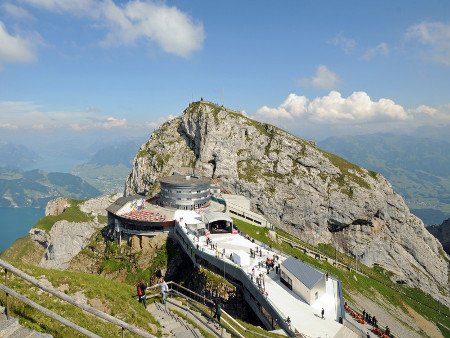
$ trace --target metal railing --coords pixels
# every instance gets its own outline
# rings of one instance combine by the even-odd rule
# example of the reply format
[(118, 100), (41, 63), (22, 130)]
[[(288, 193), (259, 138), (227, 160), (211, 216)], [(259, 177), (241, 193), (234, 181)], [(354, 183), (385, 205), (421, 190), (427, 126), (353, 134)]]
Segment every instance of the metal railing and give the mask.
[[(224, 318), (223, 319), (226, 325), (224, 325), (220, 322), (215, 321), (213, 317), (213, 309), (215, 305), (215, 302), (203, 295), (197, 293), (179, 284), (172, 281), (168, 281), (167, 284), (169, 288), (169, 295), (178, 296), (183, 298), (187, 301), (206, 317), (220, 325), (224, 330), (230, 329), (233, 333), (239, 337), (244, 338), (243, 333), (247, 333), (264, 338), (269, 338), (269, 336), (263, 334), (249, 329), (244, 326), (237, 321), (228, 313), (222, 309), (222, 313), (227, 317), (228, 321)], [(159, 289), (159, 284), (157, 284), (147, 288), (147, 292)], [(159, 297), (160, 292), (150, 294), (150, 297)], [(206, 306), (210, 311), (209, 315), (201, 306)]]
[(5, 274), (5, 285), (0, 285), (0, 289), (6, 293), (6, 303), (5, 305), (7, 318), (9, 318), (10, 313), (9, 296), (11, 296), (43, 313), (65, 325), (70, 327), (75, 330), (90, 337), (98, 337), (97, 335), (79, 326), (43, 307), (24, 296), (16, 292), (8, 287), (8, 273), (10, 272), (46, 292), (95, 316), (121, 328), (122, 337), (124, 337), (125, 330), (146, 338), (153, 338), (156, 337), (147, 332), (90, 306), (79, 303), (73, 298), (60, 291), (55, 289), (52, 287), (45, 285), (35, 278), (18, 269), (12, 265), (0, 259), (0, 266), (4, 268)]

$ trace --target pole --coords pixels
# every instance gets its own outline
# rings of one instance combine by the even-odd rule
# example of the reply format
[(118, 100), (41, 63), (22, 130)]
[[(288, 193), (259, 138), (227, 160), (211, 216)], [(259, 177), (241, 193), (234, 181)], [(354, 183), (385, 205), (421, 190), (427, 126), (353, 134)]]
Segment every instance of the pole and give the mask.
[[(9, 301), (8, 297), (9, 295), (7, 291), (6, 294), (6, 316), (9, 321)], [(8, 271), (5, 267), (4, 271), (5, 269), (5, 286), (8, 287)]]

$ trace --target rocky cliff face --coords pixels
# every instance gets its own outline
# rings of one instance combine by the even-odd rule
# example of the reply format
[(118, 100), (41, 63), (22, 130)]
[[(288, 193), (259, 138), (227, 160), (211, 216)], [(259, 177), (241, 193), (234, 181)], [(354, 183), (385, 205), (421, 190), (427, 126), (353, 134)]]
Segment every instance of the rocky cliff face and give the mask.
[[(40, 265), (47, 268), (59, 269), (64, 270), (68, 268), (72, 259), (77, 255), (88, 245), (91, 238), (96, 231), (105, 226), (98, 221), (98, 215), (106, 216), (106, 207), (120, 196), (116, 194), (114, 195), (106, 195), (86, 201), (80, 205), (80, 211), (92, 216), (92, 221), (86, 222), (72, 222), (65, 220), (60, 220), (54, 223), (49, 232), (41, 229), (33, 228), (29, 231), (31, 238), (45, 249), (45, 251), (40, 261)], [(48, 202), (46, 209), (46, 216), (51, 216), (60, 215), (70, 204), (66, 198), (58, 198)]]
[(296, 137), (276, 127), (258, 122), (208, 102), (191, 103), (180, 117), (163, 124), (140, 149), (135, 158), (132, 172), (126, 181), (125, 194), (143, 193), (150, 194), (158, 189), (157, 179), (175, 171), (211, 177), (227, 192), (245, 195), (251, 199), (253, 207), (275, 225), (311, 243), (330, 243), (340, 251), (348, 252), (370, 266), (376, 263), (395, 273), (395, 278), (407, 281), (435, 295), (448, 287), (448, 257), (443, 253), (442, 246), (425, 228), (421, 220), (411, 214), (402, 197), (394, 192), (388, 181), (379, 174), (365, 170), (317, 147), (312, 143)]
[(439, 225), (434, 225), (427, 227), (427, 230), (439, 240), (447, 254), (450, 254), (450, 219), (448, 219), (444, 221)]

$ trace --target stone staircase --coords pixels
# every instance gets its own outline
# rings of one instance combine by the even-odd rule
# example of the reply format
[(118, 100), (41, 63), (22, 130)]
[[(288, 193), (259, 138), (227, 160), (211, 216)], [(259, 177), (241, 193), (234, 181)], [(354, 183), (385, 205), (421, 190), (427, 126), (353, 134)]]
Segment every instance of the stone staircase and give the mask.
[(184, 319), (177, 315), (173, 310), (180, 312), (192, 321), (203, 330), (214, 336), (219, 337), (231, 338), (231, 334), (206, 318), (199, 312), (190, 309), (187, 311), (185, 306), (179, 301), (172, 298), (167, 300), (166, 305), (157, 302), (150, 304), (147, 308), (158, 321), (161, 324), (163, 336), (185, 338), (183, 337), (196, 338), (204, 337), (203, 336), (198, 328), (194, 327)]
[(16, 318), (11, 318), (11, 316), (8, 320), (4, 312), (6, 310), (2, 307), (0, 307), (0, 337), (3, 338), (52, 338), (52, 336), (48, 334), (45, 334), (28, 329), (20, 325)]

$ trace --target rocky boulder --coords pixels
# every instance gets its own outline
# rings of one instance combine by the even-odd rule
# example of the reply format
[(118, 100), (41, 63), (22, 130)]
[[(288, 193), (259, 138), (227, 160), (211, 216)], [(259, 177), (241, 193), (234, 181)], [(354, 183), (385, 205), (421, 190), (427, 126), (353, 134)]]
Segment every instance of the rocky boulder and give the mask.
[(45, 216), (56, 216), (62, 214), (66, 208), (70, 206), (70, 204), (67, 198), (62, 197), (58, 197), (58, 198), (52, 200), (47, 203), (45, 210)]
[[(177, 172), (211, 177), (226, 192), (244, 195), (251, 200), (253, 209), (263, 215), (273, 224), (313, 244), (328, 243), (360, 260), (370, 266), (377, 264), (393, 272), (394, 278), (405, 281), (435, 295), (448, 288), (448, 258), (443, 252), (441, 244), (426, 230), (421, 220), (411, 214), (402, 197), (394, 191), (388, 181), (381, 175), (357, 166), (335, 155), (317, 148), (314, 143), (296, 137), (274, 126), (258, 122), (240, 114), (208, 102), (197, 102), (189, 105), (180, 117), (167, 122), (152, 134), (148, 142), (142, 145), (135, 158), (132, 171), (126, 182), (125, 195), (141, 193), (151, 195), (158, 190), (158, 178)], [(443, 295), (447, 302), (449, 296)]]
[(46, 241), (45, 246), (46, 251), (40, 263), (43, 267), (63, 270), (68, 268), (71, 260), (74, 257), (88, 244), (90, 239), (96, 230), (96, 224), (92, 222), (87, 222), (79, 223), (69, 222), (65, 220), (62, 220), (55, 223), (51, 229)]

